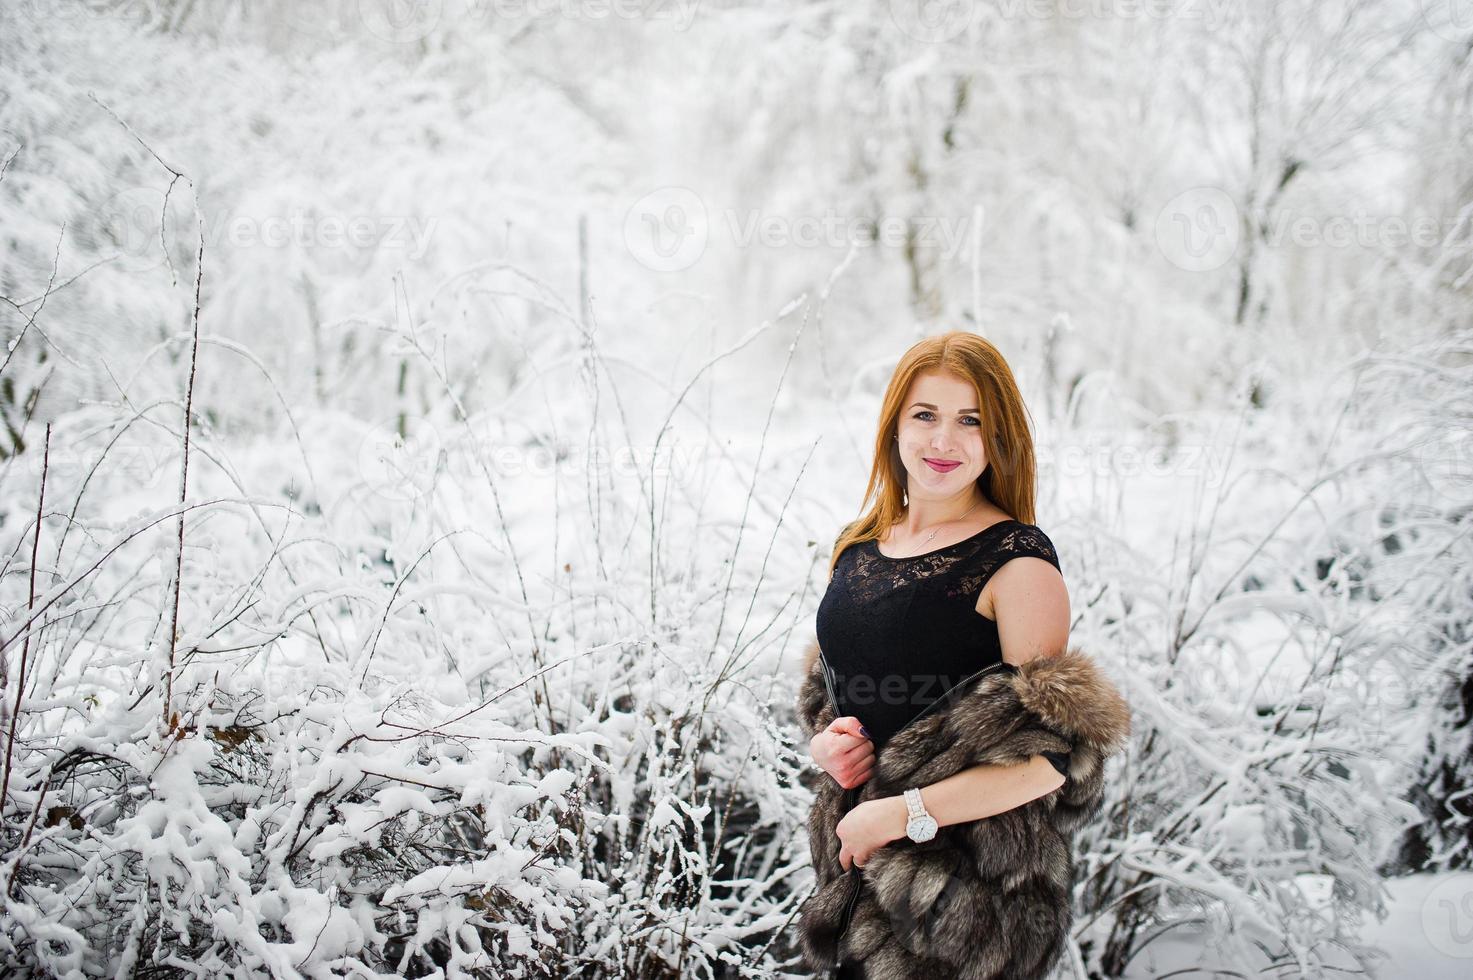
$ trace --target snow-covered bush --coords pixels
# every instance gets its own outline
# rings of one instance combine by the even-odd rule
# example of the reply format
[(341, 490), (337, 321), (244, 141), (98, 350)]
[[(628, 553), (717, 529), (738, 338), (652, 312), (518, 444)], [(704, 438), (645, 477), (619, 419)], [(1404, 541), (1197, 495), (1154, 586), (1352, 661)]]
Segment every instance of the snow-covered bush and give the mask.
[[(1470, 379), (1466, 50), (1409, 4), (1241, 3), (1221, 23), (970, 8), (973, 20), (939, 40), (895, 3), (673, 5), (645, 17), (464, 3), (21, 0), (0, 12), (0, 629), (0, 972), (22, 976), (794, 977), (793, 923), (812, 883), (803, 828), (813, 779), (790, 710), (833, 536), (860, 503), (878, 395), (898, 354), (919, 334), (971, 326), (1005, 349), (1039, 422), (1041, 523), (1058, 545), (1076, 613), (1072, 637), (1120, 680), (1138, 721), (1102, 819), (1080, 838), (1077, 942), (1093, 976), (1145, 976), (1180, 936), (1202, 970), (1364, 968), (1363, 916), (1382, 913), (1386, 874), (1467, 866)], [(1323, 231), (1372, 204), (1443, 222), (1432, 244), (1336, 246), (1275, 236), (1305, 217)], [(1214, 266), (1168, 248), (1172, 221), (1208, 215), (1242, 237)], [(662, 265), (664, 234), (704, 233), (691, 264)], [(1405, 172), (1360, 165), (1366, 143), (1404, 157)], [(323, 240), (358, 218), (376, 231), (366, 243)]]

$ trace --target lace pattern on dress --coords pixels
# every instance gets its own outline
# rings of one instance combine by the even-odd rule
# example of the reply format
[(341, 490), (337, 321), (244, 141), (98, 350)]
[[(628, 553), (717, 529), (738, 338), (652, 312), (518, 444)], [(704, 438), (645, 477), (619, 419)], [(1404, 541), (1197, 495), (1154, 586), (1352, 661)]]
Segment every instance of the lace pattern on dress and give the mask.
[(965, 596), (975, 597), (998, 567), (1011, 558), (1023, 556), (1043, 558), (1058, 567), (1058, 558), (1055, 550), (1046, 535), (1036, 528), (1024, 525), (1008, 532), (987, 555), (974, 571), (970, 571), (949, 584), (945, 594), (950, 598)]
[(872, 603), (909, 586), (946, 576), (949, 572), (960, 571), (964, 574), (947, 577), (943, 585), (945, 595), (950, 598), (977, 594), (994, 571), (1007, 560), (1024, 555), (1043, 558), (1058, 566), (1057, 555), (1047, 536), (1031, 525), (1009, 522), (1013, 526), (999, 535), (986, 528), (976, 536), (927, 554), (911, 557), (891, 558), (879, 553), (875, 541), (868, 541), (852, 549), (854, 561), (844, 577), (847, 592), (860, 603)]

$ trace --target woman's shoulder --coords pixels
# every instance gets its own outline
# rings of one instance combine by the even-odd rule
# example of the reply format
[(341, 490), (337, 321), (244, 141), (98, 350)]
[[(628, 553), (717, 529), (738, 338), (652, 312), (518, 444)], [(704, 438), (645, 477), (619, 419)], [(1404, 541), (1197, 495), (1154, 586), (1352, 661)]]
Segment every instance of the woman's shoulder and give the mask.
[(1049, 536), (1037, 525), (1010, 519), (998, 525), (998, 533), (989, 536), (985, 546), (978, 549), (977, 557), (985, 563), (996, 564), (1011, 558), (1024, 556), (1041, 558), (1058, 567), (1059, 561), (1057, 549)]
[(1056, 549), (1048, 535), (1036, 525), (1010, 519), (1006, 525), (999, 525), (996, 534), (989, 536), (985, 546), (978, 549), (971, 563), (970, 583), (981, 586), (978, 602), (977, 611), (988, 618), (996, 620), (993, 582), (994, 574), (1015, 558), (1024, 557), (1039, 558), (1053, 566), (1059, 576), (1063, 574)]

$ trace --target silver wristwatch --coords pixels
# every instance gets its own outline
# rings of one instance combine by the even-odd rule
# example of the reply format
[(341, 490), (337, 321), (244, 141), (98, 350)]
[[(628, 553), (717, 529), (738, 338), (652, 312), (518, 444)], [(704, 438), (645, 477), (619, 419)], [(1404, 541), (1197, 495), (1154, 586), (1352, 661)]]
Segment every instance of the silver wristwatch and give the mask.
[(908, 816), (906, 827), (907, 838), (915, 842), (920, 843), (928, 841), (935, 837), (938, 829), (937, 823), (924, 807), (919, 788), (910, 788), (905, 790), (903, 795), (907, 806)]

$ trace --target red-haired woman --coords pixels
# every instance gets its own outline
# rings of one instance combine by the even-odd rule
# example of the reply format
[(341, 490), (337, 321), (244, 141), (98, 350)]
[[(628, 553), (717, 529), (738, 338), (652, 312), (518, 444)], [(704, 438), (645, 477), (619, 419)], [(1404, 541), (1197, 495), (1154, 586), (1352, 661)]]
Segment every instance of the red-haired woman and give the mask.
[(1034, 521), (1035, 457), (1024, 405), (1008, 364), (994, 346), (978, 335), (956, 331), (923, 340), (904, 354), (884, 395), (866, 498), (872, 505), (837, 538), (797, 706), (820, 777), (808, 827), (818, 886), (800, 918), (800, 942), (809, 966), (833, 976), (884, 980), (953, 977), (1025, 979), (1047, 976), (1064, 947), (1071, 919), (1072, 835), (1102, 804), (1104, 761), (1128, 739), (1129, 711), (1119, 693), (1083, 653), (1068, 646), (1069, 600), (1054, 546)]

